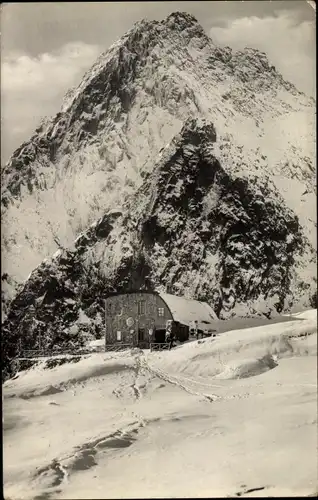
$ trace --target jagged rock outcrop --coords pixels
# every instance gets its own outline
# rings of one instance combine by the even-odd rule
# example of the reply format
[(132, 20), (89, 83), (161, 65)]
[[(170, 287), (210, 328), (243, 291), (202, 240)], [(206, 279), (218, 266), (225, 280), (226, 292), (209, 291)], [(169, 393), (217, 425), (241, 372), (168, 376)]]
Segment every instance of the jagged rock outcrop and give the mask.
[[(173, 293), (180, 294), (188, 293), (193, 297), (209, 301), (218, 314), (241, 314), (281, 312), (301, 300), (308, 301), (315, 287), (314, 280), (301, 279), (302, 270), (311, 270), (311, 276), (315, 277), (315, 254), (300, 224), (297, 216), (286, 204), (274, 184), (268, 177), (246, 176), (235, 172), (231, 164), (223, 164), (217, 153), (215, 128), (212, 124), (200, 125), (194, 120), (187, 123), (181, 133), (165, 151), (157, 166), (144, 182), (137, 195), (135, 218), (138, 222), (139, 239), (143, 242), (148, 264), (151, 269), (150, 278), (155, 285), (168, 287)], [(144, 202), (139, 201), (144, 195)]]
[(173, 293), (208, 301), (219, 316), (263, 314), (267, 316), (288, 309), (296, 303), (309, 306), (311, 297), (314, 293), (314, 283), (305, 281), (301, 271), (310, 269), (314, 277), (315, 255), (295, 213), (289, 208), (269, 177), (245, 176), (234, 169), (231, 163), (223, 163), (218, 155), (217, 130), (213, 123), (192, 119), (186, 122), (181, 131), (161, 153), (151, 172), (145, 175), (142, 186), (120, 209), (107, 213), (76, 239), (72, 250), (58, 251), (50, 260), (46, 260), (34, 270), (11, 304), (3, 329), (3, 348), (6, 369), (10, 372), (10, 361), (22, 348), (40, 346), (48, 348), (83, 344), (89, 334), (97, 336), (103, 333), (103, 300), (110, 292), (134, 289), (155, 289), (161, 287)]
[[(8, 274), (12, 282), (23, 283), (31, 271), (59, 248), (71, 249), (75, 239), (96, 220), (115, 206), (121, 206), (142, 184), (145, 175), (152, 169), (161, 149), (169, 143), (188, 118), (204, 118), (214, 123), (218, 132), (218, 157), (222, 165), (230, 163), (234, 172), (259, 177), (270, 176), (286, 203), (298, 216), (307, 238), (315, 234), (314, 156), (315, 152), (315, 103), (282, 78), (263, 53), (249, 48), (238, 52), (216, 46), (193, 17), (184, 13), (174, 13), (162, 21), (141, 21), (107, 51), (86, 74), (79, 86), (66, 97), (61, 110), (53, 119), (40, 125), (31, 138), (15, 151), (2, 175), (3, 273)], [(5, 303), (14, 296), (16, 287), (6, 287)]]

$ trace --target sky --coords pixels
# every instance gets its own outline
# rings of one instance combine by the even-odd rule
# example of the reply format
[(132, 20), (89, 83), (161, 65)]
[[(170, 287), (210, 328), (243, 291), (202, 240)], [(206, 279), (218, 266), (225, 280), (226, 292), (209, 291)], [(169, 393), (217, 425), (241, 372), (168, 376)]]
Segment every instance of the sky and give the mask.
[(133, 23), (145, 18), (160, 20), (176, 10), (192, 13), (217, 45), (230, 45), (234, 50), (250, 46), (266, 52), (270, 61), (285, 78), (295, 84), (299, 90), (315, 97), (315, 10), (307, 1), (237, 1), (100, 2), (2, 3), (0, 20), (1, 24), (1, 163), (6, 162), (15, 149), (30, 137), (42, 119), (53, 115), (59, 111), (65, 94), (70, 88), (79, 84), (82, 77), (100, 54), (132, 27)]

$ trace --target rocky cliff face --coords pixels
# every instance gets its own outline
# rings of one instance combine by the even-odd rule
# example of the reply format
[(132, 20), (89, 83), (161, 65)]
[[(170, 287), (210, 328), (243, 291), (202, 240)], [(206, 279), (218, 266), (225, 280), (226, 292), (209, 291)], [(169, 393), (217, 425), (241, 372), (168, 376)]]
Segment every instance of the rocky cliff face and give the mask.
[(14, 153), (4, 172), (2, 200), (3, 220), (3, 301), (7, 314), (3, 328), (5, 365), (23, 347), (81, 344), (88, 335), (100, 335), (103, 327), (103, 299), (110, 292), (138, 288), (151, 289), (162, 287), (171, 292), (209, 301), (219, 316), (266, 314), (287, 310), (295, 304), (308, 305), (315, 288), (315, 243), (316, 237), (314, 177), (314, 103), (281, 77), (263, 54), (252, 49), (236, 52), (216, 47), (192, 16), (177, 12), (161, 22), (142, 21), (99, 59), (77, 88), (68, 95), (59, 114), (37, 130), (32, 138)]
[(186, 293), (212, 303), (218, 315), (262, 313), (267, 314), (273, 309), (280, 312), (299, 300), (299, 289), (294, 296), (294, 286), (307, 289), (311, 286), (306, 282), (300, 283), (299, 275), (295, 282), (295, 271), (303, 266), (313, 266), (315, 254), (299, 223), (298, 217), (288, 207), (269, 177), (247, 176), (234, 171), (231, 164), (223, 164), (215, 151), (216, 133), (212, 124), (198, 128), (196, 121), (189, 121), (142, 188), (144, 193), (156, 192), (156, 196), (151, 195), (150, 205), (146, 205), (143, 217), (140, 211), (140, 238), (146, 249), (152, 271), (152, 280), (158, 285), (168, 286), (176, 294)]

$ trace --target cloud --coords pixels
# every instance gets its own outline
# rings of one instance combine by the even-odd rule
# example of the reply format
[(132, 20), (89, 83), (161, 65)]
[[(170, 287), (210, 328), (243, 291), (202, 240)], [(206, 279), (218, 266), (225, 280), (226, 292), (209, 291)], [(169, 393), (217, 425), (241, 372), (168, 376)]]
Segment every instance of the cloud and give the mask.
[(259, 17), (244, 17), (226, 22), (223, 27), (215, 26), (210, 31), (210, 35), (215, 43), (221, 45), (226, 45), (239, 50), (248, 46), (264, 51), (273, 65), (280, 71), (284, 78), (295, 84), (298, 89), (309, 95), (315, 96), (315, 21), (305, 20), (301, 22), (297, 21), (292, 12), (280, 11), (275, 16)]
[(62, 103), (63, 97), (69, 88), (79, 83), (83, 74), (94, 62), (102, 50), (98, 45), (91, 45), (80, 42), (73, 42), (65, 45), (57, 51), (50, 53), (43, 53), (36, 57), (32, 57), (24, 53), (12, 52), (2, 60), (1, 71), (2, 139), (2, 159), (6, 160), (15, 148), (32, 134), (42, 117), (50, 116), (58, 111)]

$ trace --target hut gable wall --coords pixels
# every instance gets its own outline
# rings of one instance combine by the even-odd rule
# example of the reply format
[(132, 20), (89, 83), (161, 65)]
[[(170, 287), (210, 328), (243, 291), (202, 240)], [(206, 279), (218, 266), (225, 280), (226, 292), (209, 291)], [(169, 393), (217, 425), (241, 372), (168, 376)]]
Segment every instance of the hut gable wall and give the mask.
[[(168, 306), (158, 294), (141, 292), (133, 292), (135, 293), (120, 294), (108, 297), (105, 302), (106, 340), (106, 344), (115, 344), (121, 342), (125, 344), (137, 345), (139, 341), (150, 342), (149, 329), (165, 329), (166, 321), (173, 318)], [(122, 339), (118, 340), (118, 335)]]

